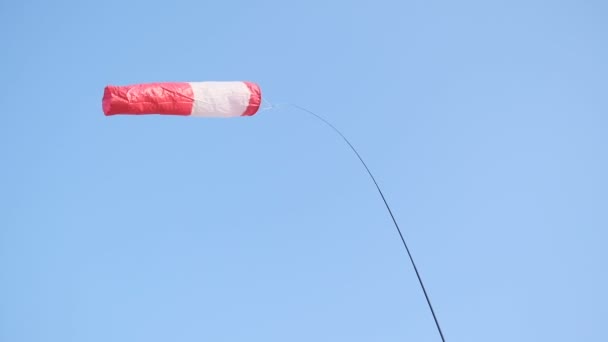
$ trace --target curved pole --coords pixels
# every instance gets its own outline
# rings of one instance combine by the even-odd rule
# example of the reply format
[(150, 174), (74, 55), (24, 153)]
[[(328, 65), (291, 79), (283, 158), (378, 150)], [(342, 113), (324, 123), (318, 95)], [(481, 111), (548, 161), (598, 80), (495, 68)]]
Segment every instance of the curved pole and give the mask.
[(311, 111), (297, 105), (292, 104), (290, 105), (317, 118), (334, 130), (338, 134), (341, 136), (358, 158), (365, 168), (376, 187), (396, 228), (407, 253), (425, 297), (429, 308), (432, 314), (436, 326), (442, 341), (445, 342), (445, 339), (439, 323), (427, 292), (420, 275), (411, 253), (408, 247), (404, 237), (385, 197), (375, 178), (359, 153), (346, 137), (333, 125), (325, 119)]

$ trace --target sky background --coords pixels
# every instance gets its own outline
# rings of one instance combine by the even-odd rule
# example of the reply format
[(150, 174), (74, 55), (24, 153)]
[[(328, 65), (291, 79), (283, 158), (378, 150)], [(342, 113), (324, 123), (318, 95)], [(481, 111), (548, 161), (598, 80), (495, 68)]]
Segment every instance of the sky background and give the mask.
[(315, 118), (285, 106), (245, 119), (209, 119), (157, 116), (105, 117), (100, 106), (104, 86), (161, 81), (248, 80), (258, 82), (270, 102), (305, 106), (333, 122), (356, 146), (376, 176), (404, 232), (427, 287), (447, 341), (607, 341), (608, 183), (608, 4), (604, 1), (469, 1), (126, 1), (0, 1), (0, 159), (0, 342), (313, 341), (441, 341), (400, 240), (373, 185), (357, 159), (339, 137)]

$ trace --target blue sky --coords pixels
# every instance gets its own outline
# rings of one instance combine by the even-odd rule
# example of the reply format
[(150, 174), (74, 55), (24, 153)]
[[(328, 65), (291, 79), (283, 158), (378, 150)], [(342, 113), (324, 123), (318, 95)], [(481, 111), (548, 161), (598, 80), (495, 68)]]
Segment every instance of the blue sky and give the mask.
[(258, 81), (270, 102), (299, 104), (328, 118), (350, 138), (377, 177), (412, 249), (448, 341), (607, 341), (607, 318), (608, 158), (607, 152), (608, 6), (603, 1), (310, 1), (302, 2), (262, 1), (26, 1), (0, 2), (1, 73), (0, 104), (3, 116), (0, 132), (0, 340), (13, 342), (48, 341), (440, 341), (424, 298), (385, 208), (361, 165), (336, 134), (309, 116), (285, 107), (248, 118), (223, 120), (174, 117), (103, 117), (101, 99), (104, 85), (162, 81), (245, 80)]

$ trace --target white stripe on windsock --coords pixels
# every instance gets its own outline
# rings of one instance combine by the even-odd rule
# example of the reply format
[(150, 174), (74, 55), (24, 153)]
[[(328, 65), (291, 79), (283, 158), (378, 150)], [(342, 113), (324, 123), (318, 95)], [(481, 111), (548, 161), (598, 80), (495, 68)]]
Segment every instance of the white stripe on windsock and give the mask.
[(248, 86), (243, 82), (190, 82), (193, 91), (194, 99), (194, 103), (191, 115), (203, 117), (233, 117), (242, 115), (247, 109), (250, 102), (251, 92)]

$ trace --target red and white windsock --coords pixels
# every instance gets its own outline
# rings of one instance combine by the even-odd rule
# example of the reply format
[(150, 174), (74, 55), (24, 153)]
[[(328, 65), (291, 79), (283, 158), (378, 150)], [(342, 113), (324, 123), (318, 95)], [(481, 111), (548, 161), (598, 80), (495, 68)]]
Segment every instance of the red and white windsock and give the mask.
[(121, 86), (105, 86), (102, 104), (105, 116), (116, 115), (133, 115), (152, 114), (209, 117), (228, 117), (251, 116), (257, 113), (261, 103), (261, 89), (256, 83), (244, 81), (231, 81), (227, 82), (177, 82), (149, 83)]

